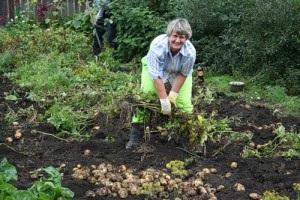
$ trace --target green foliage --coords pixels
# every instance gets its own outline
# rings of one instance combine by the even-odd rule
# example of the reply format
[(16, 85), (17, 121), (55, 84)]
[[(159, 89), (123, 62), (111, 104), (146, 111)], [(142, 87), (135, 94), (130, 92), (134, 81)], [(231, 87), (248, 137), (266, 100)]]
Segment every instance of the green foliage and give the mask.
[(5, 157), (0, 164), (0, 199), (10, 199), (19, 200), (23, 199), (34, 200), (51, 200), (60, 199), (65, 200), (70, 199), (74, 197), (74, 193), (69, 189), (61, 186), (61, 179), (60, 172), (56, 169), (52, 167), (48, 167), (40, 170), (46, 174), (40, 174), (41, 178), (37, 181), (31, 187), (26, 190), (19, 190), (8, 182), (17, 180), (17, 173), (16, 169), (13, 165), (8, 162)]
[[(82, 32), (86, 34), (91, 36), (92, 35), (93, 27), (93, 16), (96, 16), (97, 11), (98, 13), (98, 9), (95, 5), (95, 7), (90, 7), (88, 1), (85, 1), (84, 3), (86, 7), (87, 8), (83, 11), (85, 12), (73, 14), (64, 18), (65, 19), (60, 20), (58, 26), (63, 26), (64, 28), (68, 28), (76, 30), (78, 32)], [(80, 0), (77, 2), (80, 3)], [(81, 5), (83, 4), (82, 2)]]
[(46, 111), (45, 115), (47, 118), (48, 122), (52, 124), (59, 130), (66, 131), (66, 132), (74, 137), (79, 136), (79, 133), (85, 124), (84, 117), (83, 119), (83, 114), (80, 112), (76, 112), (72, 107), (64, 105), (54, 104)]
[(164, 33), (166, 26), (166, 22), (167, 20), (163, 17), (158, 15), (152, 10), (149, 7), (135, 6), (132, 5), (137, 5), (129, 1), (127, 3), (114, 1), (112, 8), (112, 21), (116, 24), (116, 28), (117, 36), (116, 41), (118, 45), (118, 48), (116, 52), (117, 56), (126, 62), (130, 61), (134, 58), (140, 58), (146, 55), (149, 46), (152, 40), (158, 35)]
[[(246, 100), (247, 103), (263, 105), (267, 107), (274, 112), (280, 111), (280, 115), (289, 115), (300, 116), (300, 100), (299, 96), (292, 96), (288, 95), (286, 88), (281, 86), (273, 86), (267, 85), (261, 86), (252, 81), (254, 77), (244, 77), (239, 79), (237, 76), (223, 75), (218, 75), (214, 73), (206, 72), (205, 75), (205, 86), (211, 90), (215, 92), (224, 92), (228, 93), (233, 96), (241, 97)], [(230, 89), (229, 83), (232, 81), (238, 81), (236, 80), (245, 82), (245, 88), (242, 92), (238, 93), (234, 93), (230, 92), (229, 87)], [(195, 103), (201, 100), (201, 102), (204, 97), (208, 97), (205, 92), (205, 89), (201, 86), (195, 86), (199, 89), (195, 92), (194, 101)], [(197, 92), (199, 91), (204, 92), (204, 93)], [(202, 95), (203, 97), (197, 98)]]
[(213, 141), (219, 140), (219, 135), (225, 132), (231, 132), (230, 128), (229, 127), (229, 119), (225, 118), (220, 120), (216, 119), (216, 113), (212, 112), (210, 116), (206, 117), (202, 114), (200, 114), (187, 117), (189, 118), (184, 118), (180, 123), (178, 120), (178, 123), (173, 123), (172, 129), (179, 129), (181, 134), (183, 134), (184, 137), (188, 138), (190, 143), (193, 144), (200, 144), (202, 147), (209, 138), (212, 142)]
[(6, 158), (5, 158), (1, 161), (0, 166), (0, 183), (12, 181), (17, 180), (18, 176), (17, 178), (17, 171), (15, 167), (11, 164), (8, 162)]
[(290, 198), (286, 196), (280, 196), (277, 192), (273, 191), (265, 191), (263, 194), (263, 195), (262, 199), (265, 200), (289, 200)]
[(178, 16), (182, 16), (188, 18), (192, 25), (193, 29), (193, 41), (197, 50), (197, 58), (206, 68), (215, 72), (255, 76), (252, 81), (254, 81), (258, 84), (275, 84), (287, 87), (289, 94), (298, 95), (300, 86), (299, 79), (300, 46), (299, 42), (300, 35), (298, 26), (300, 3), (292, 0), (286, 1), (274, 0), (266, 2), (266, 1), (245, 0), (241, 1), (234, 0), (226, 1), (202, 1), (193, 0), (184, 2), (177, 1), (175, 9)]
[(138, 187), (136, 193), (138, 195), (144, 194), (152, 196), (155, 196), (164, 190), (164, 187), (159, 184), (161, 183), (157, 182), (157, 183), (150, 182), (148, 183), (143, 183), (142, 186)]
[(300, 183), (293, 183), (293, 188), (297, 193), (297, 200), (299, 200), (300, 198)]
[(187, 170), (184, 168), (186, 167), (185, 162), (178, 160), (171, 160), (170, 162), (166, 164), (166, 168), (170, 170), (172, 174), (181, 178), (184, 178), (187, 174)]
[(17, 113), (13, 110), (9, 108), (6, 114), (5, 115), (5, 119), (6, 123), (11, 124), (13, 122), (17, 121), (18, 117)]

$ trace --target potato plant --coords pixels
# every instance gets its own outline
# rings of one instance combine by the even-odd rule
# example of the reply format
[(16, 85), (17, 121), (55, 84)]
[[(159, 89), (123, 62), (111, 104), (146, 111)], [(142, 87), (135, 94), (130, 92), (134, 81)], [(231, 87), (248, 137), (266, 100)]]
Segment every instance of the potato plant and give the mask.
[(61, 199), (66, 200), (70, 199), (74, 197), (74, 193), (69, 189), (61, 186), (61, 175), (57, 169), (53, 167), (49, 167), (41, 169), (39, 175), (40, 179), (34, 182), (32, 186), (26, 190), (20, 190), (13, 185), (8, 182), (17, 181), (17, 171), (15, 167), (11, 164), (10, 164), (5, 157), (0, 164), (0, 199), (14, 199), (19, 200), (23, 199), (40, 200), (50, 200)]

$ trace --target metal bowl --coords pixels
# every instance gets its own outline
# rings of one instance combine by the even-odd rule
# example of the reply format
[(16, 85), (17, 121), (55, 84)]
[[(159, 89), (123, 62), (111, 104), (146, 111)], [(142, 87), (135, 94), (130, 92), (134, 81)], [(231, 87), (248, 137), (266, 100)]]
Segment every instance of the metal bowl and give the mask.
[(239, 92), (243, 91), (245, 84), (244, 82), (237, 81), (233, 81), (231, 82), (230, 83), (230, 91), (233, 92)]

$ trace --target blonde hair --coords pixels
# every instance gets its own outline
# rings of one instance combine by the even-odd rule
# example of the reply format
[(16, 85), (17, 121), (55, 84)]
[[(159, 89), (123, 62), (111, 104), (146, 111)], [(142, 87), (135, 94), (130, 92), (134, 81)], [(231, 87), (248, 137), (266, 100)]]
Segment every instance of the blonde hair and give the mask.
[(169, 23), (166, 30), (166, 34), (169, 36), (174, 32), (179, 34), (186, 35), (187, 39), (191, 38), (192, 34), (191, 26), (190, 25), (187, 19), (182, 18), (178, 18), (176, 19), (175, 19), (170, 22)]

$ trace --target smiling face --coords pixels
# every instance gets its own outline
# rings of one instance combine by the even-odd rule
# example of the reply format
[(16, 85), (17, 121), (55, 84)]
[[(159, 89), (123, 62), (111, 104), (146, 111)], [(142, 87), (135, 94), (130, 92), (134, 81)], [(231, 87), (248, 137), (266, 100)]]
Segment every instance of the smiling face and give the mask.
[(187, 36), (185, 35), (173, 32), (172, 32), (169, 37), (169, 42), (170, 48), (172, 55), (174, 55), (178, 53), (184, 44), (187, 40)]

